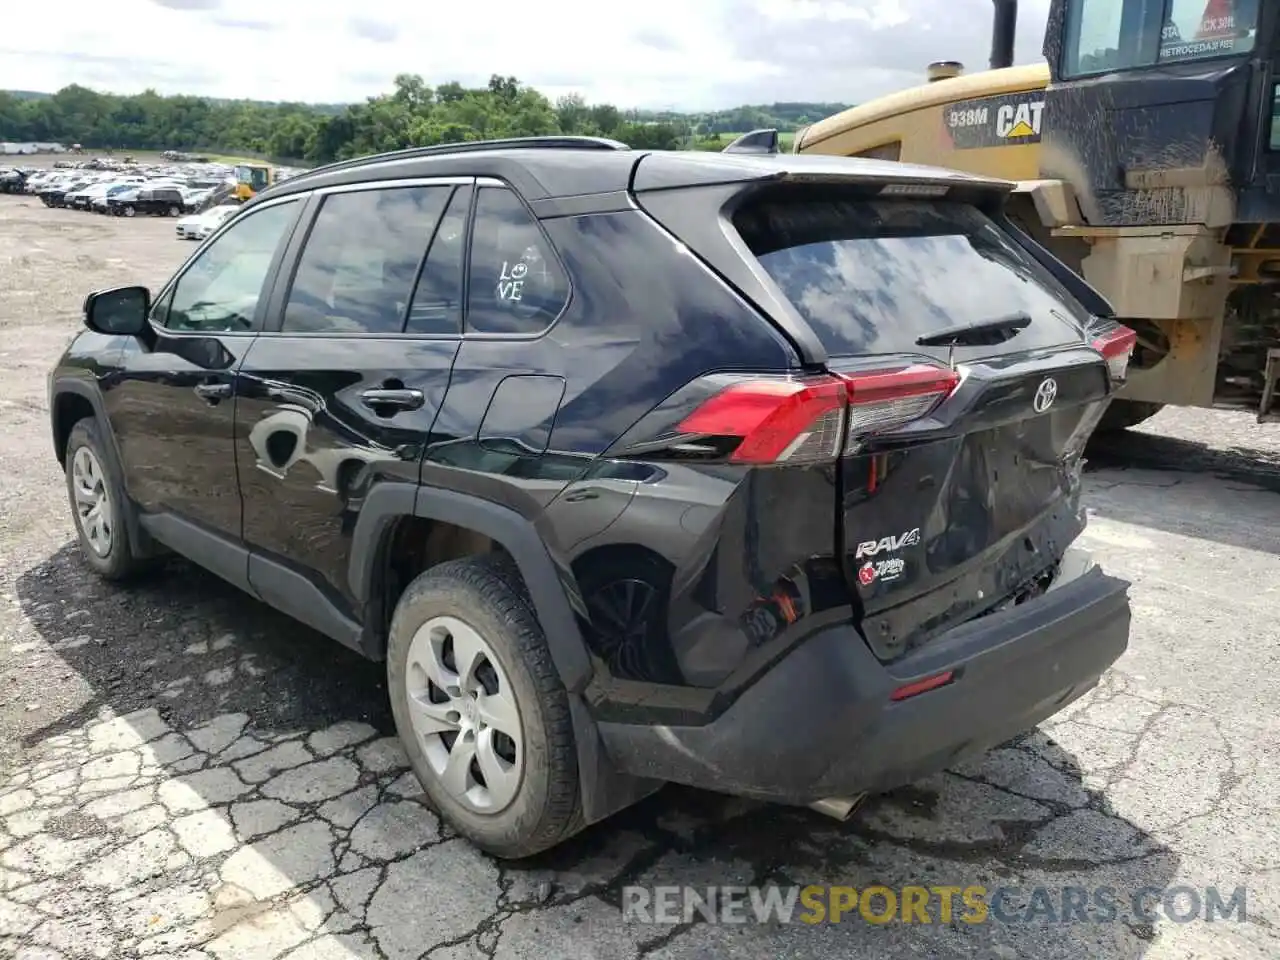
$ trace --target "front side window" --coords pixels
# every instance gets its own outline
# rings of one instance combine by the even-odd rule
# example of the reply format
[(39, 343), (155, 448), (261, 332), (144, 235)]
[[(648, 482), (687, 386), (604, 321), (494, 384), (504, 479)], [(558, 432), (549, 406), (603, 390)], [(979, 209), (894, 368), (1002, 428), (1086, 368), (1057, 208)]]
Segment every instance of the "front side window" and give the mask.
[(461, 332), (463, 276), (466, 230), (472, 191), (470, 187), (463, 187), (456, 190), (434, 234), (414, 291), (405, 328), (406, 333), (430, 335), (457, 335)]
[(569, 283), (545, 236), (532, 216), (515, 193), (503, 187), (481, 187), (477, 195), (469, 267), (467, 330), (478, 333), (529, 334), (542, 332), (552, 324), (568, 301)]
[(453, 188), (445, 185), (363, 190), (326, 196), (302, 251), (286, 305), (283, 332), (331, 334), (356, 333), (395, 335), (401, 334), (420, 265)]
[(1067, 15), (1068, 37), (1064, 74), (1072, 77), (1250, 52), (1255, 47), (1259, 0), (1074, 0)]
[(276, 251), (285, 239), (296, 217), (299, 201), (291, 201), (264, 208), (249, 214), (200, 251), (179, 279), (172, 292), (162, 325), (174, 331), (209, 332), (246, 332), (253, 329), (259, 301)]

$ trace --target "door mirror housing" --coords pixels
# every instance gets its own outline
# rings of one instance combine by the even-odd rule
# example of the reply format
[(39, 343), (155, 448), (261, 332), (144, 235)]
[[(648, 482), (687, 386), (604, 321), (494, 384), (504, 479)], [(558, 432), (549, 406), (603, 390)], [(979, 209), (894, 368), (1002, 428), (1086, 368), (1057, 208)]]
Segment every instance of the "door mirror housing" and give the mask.
[(90, 293), (84, 303), (84, 322), (89, 329), (105, 335), (138, 336), (147, 328), (147, 319), (151, 304), (150, 292), (145, 286), (125, 286)]

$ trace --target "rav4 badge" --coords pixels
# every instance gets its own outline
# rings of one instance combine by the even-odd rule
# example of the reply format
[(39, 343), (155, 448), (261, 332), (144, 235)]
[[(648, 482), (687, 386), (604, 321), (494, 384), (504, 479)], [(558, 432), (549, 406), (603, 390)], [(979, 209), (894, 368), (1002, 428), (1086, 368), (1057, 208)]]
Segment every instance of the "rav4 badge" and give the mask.
[(919, 545), (921, 532), (918, 527), (895, 536), (887, 536), (877, 541), (866, 541), (858, 544), (855, 554), (855, 559), (875, 556), (882, 553), (892, 553), (907, 547)]

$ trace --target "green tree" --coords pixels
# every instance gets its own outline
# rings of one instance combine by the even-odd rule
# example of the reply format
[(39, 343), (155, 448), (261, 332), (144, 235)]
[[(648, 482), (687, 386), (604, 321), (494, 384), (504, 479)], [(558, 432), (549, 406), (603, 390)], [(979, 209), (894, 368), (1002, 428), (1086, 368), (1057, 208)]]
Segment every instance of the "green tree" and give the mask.
[(799, 124), (843, 110), (843, 104), (779, 103), (692, 115), (668, 111), (621, 110), (612, 104), (589, 104), (581, 94), (562, 95), (554, 103), (513, 76), (494, 73), (483, 87), (469, 88), (454, 80), (432, 87), (418, 74), (399, 74), (389, 92), (349, 105), (281, 103), (161, 95), (153, 90), (130, 96), (102, 93), (75, 84), (50, 95), (0, 91), (0, 140), (81, 143), (87, 148), (240, 152), (318, 163), (412, 146), (496, 138), (559, 134), (611, 136), (643, 149), (721, 149), (733, 135), (759, 126), (794, 132)]

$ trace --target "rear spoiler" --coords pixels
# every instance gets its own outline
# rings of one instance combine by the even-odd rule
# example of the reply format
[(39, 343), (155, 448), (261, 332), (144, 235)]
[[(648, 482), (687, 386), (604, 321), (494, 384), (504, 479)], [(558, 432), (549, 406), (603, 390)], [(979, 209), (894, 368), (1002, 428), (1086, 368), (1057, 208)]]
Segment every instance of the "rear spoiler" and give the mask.
[(722, 153), (737, 154), (772, 155), (780, 153), (778, 130), (771, 128), (762, 128), (747, 133), (737, 138), (722, 150)]

